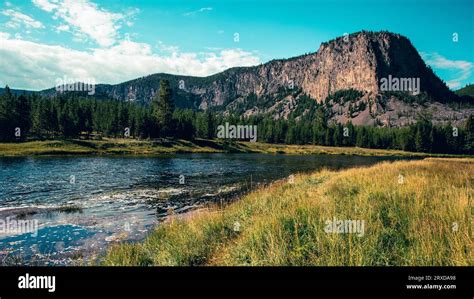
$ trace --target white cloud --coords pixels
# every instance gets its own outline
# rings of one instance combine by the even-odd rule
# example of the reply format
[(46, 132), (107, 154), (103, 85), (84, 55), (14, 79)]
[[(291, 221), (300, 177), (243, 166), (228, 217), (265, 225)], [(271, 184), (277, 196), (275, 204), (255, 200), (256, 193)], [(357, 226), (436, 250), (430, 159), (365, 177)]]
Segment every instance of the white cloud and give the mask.
[(134, 24), (135, 18), (136, 20), (136, 16), (140, 11), (140, 9), (136, 8), (130, 8), (125, 14), (125, 19), (126, 19), (125, 23), (128, 27), (132, 27)]
[(157, 42), (157, 46), (159, 50), (163, 52), (172, 54), (175, 53), (179, 52), (179, 48), (178, 46), (168, 45), (164, 43), (160, 40)]
[(431, 66), (438, 69), (452, 71), (454, 74), (455, 78), (447, 82), (447, 85), (451, 88), (457, 88), (462, 86), (464, 80), (466, 80), (470, 78), (472, 70), (474, 66), (472, 62), (461, 60), (450, 60), (443, 56), (435, 52), (436, 53), (421, 53), (422, 56), (426, 63)]
[(211, 7), (204, 7), (202, 8), (201, 8), (197, 10), (184, 13), (183, 12), (183, 16), (192, 16), (202, 12), (211, 11), (214, 9)]
[(69, 26), (65, 24), (60, 24), (62, 25), (56, 26), (56, 32), (64, 32), (62, 31), (66, 32), (70, 31), (70, 27)]
[(70, 28), (75, 36), (76, 40), (85, 40), (87, 37), (95, 41), (99, 46), (108, 47), (115, 44), (119, 34), (118, 33), (122, 22), (127, 22), (128, 15), (110, 12), (87, 0), (33, 0), (34, 4), (45, 11), (54, 13), (53, 18), (63, 20)]
[[(184, 75), (205, 76), (219, 72), (231, 67), (256, 65), (260, 64), (260, 59), (252, 53), (238, 49), (225, 49), (213, 52), (197, 53), (183, 53), (177, 50), (166, 55), (159, 55), (153, 52), (151, 46), (145, 43), (139, 43), (128, 40), (124, 40), (109, 48), (99, 48), (82, 51), (67, 48), (60, 46), (53, 46), (25, 40), (11, 38), (8, 34), (0, 32), (0, 57), (6, 58), (0, 60), (1, 85), (7, 84), (15, 88), (36, 89), (43, 89), (53, 87), (56, 79), (66, 76), (73, 78), (94, 78), (96, 82), (114, 84), (150, 74), (161, 72)], [(11, 65), (17, 66), (13, 69)]]
[[(207, 49), (207, 52), (197, 53), (189, 53), (180, 51), (179, 47), (158, 41), (153, 47), (146, 43), (141, 43), (132, 41), (129, 34), (120, 35), (119, 30), (122, 25), (132, 26), (135, 16), (140, 12), (135, 7), (121, 13), (115, 13), (104, 10), (88, 0), (32, 0), (37, 7), (52, 14), (53, 19), (60, 21), (52, 27), (57, 32), (71, 32), (74, 41), (93, 40), (98, 45), (83, 51), (56, 45), (50, 45), (35, 41), (24, 40), (21, 36), (0, 32), (0, 57), (5, 58), (0, 60), (0, 85), (8, 84), (12, 87), (37, 90), (53, 87), (57, 79), (66, 76), (72, 78), (93, 78), (96, 82), (114, 84), (150, 74), (162, 72), (174, 74), (200, 76), (206, 76), (222, 71), (231, 67), (256, 65), (260, 64), (260, 58), (253, 53), (238, 49)], [(189, 15), (212, 10), (210, 6), (189, 13)], [(15, 64), (15, 68), (10, 67)]]
[(2, 14), (6, 16), (10, 17), (10, 20), (5, 24), (7, 27), (17, 29), (23, 26), (27, 28), (41, 29), (45, 26), (40, 22), (27, 15), (15, 10), (11, 9), (7, 9), (2, 11)]
[(50, 0), (33, 0), (33, 3), (38, 7), (48, 12), (51, 12), (58, 7), (57, 2), (58, 1)]

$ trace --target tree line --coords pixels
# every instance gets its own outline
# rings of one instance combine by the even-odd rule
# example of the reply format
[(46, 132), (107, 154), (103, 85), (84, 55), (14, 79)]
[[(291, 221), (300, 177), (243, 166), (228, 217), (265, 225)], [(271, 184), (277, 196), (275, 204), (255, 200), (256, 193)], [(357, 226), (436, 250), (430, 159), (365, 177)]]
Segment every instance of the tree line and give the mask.
[[(311, 144), (331, 146), (355, 146), (368, 148), (395, 149), (421, 152), (474, 154), (474, 118), (471, 114), (463, 127), (455, 127), (449, 124), (441, 125), (432, 125), (429, 117), (421, 115), (413, 125), (397, 128), (370, 126), (355, 126), (350, 123), (344, 124), (333, 124), (329, 122), (329, 112), (321, 105), (310, 99), (300, 102), (298, 108), (286, 119), (276, 119), (269, 115), (257, 115), (244, 118), (234, 114), (226, 115), (209, 111), (196, 111), (189, 109), (180, 109), (175, 107), (172, 98), (172, 91), (168, 81), (162, 79), (159, 91), (152, 100), (150, 106), (114, 100), (100, 100), (68, 93), (49, 98), (42, 97), (37, 94), (14, 95), (7, 86), (0, 96), (0, 140), (5, 142), (41, 139), (68, 138), (103, 136), (108, 137), (151, 138), (167, 137), (191, 140), (197, 138), (216, 139), (217, 126), (227, 123), (235, 125), (256, 125), (258, 129), (258, 141), (272, 143), (301, 144)], [(305, 114), (301, 111), (310, 111)]]

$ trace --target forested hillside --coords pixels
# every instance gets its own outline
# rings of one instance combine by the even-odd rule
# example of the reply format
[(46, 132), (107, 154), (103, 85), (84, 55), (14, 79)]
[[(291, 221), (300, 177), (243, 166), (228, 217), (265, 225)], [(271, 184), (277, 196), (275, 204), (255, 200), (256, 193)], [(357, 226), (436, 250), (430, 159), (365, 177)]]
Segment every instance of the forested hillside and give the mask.
[[(258, 125), (258, 141), (273, 143), (349, 146), (441, 153), (474, 153), (474, 117), (471, 115), (463, 126), (455, 127), (449, 124), (440, 126), (430, 123), (430, 115), (419, 114), (416, 123), (402, 128), (396, 128), (373, 126), (355, 126), (350, 122), (343, 124), (336, 124), (329, 122), (330, 112), (323, 103), (318, 103), (308, 97), (302, 97), (297, 108), (285, 119), (275, 119), (270, 115), (261, 114), (243, 117), (238, 114), (226, 114), (175, 108), (171, 90), (167, 81), (162, 81), (160, 90), (153, 99), (150, 106), (121, 101), (88, 98), (75, 95), (59, 95), (52, 98), (45, 98), (35, 94), (14, 95), (6, 86), (4, 93), (0, 95), (0, 141), (18, 142), (26, 140), (64, 138), (98, 138), (102, 136), (113, 137), (148, 138), (168, 137), (192, 140), (194, 138), (216, 138), (217, 125), (228, 123), (235, 125), (243, 124)], [(348, 95), (357, 96), (356, 92), (347, 92)]]

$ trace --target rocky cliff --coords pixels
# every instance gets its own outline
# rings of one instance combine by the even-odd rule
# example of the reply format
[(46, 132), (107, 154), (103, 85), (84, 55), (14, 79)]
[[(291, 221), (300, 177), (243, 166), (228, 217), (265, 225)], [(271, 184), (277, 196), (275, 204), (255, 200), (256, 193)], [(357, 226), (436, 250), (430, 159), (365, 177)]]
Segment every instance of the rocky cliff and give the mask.
[[(210, 108), (226, 112), (233, 110), (237, 106), (245, 108), (239, 112), (248, 115), (275, 111), (275, 102), (284, 106), (276, 117), (283, 117), (298, 104), (298, 98), (281, 91), (299, 89), (304, 94), (319, 102), (323, 102), (328, 96), (342, 90), (353, 89), (364, 92), (360, 99), (370, 104), (368, 109), (372, 106), (376, 110), (369, 113), (374, 120), (377, 116), (377, 99), (381, 100), (381, 79), (386, 78), (419, 78), (419, 91), (430, 101), (447, 102), (455, 96), (424, 62), (409, 40), (401, 35), (387, 32), (369, 32), (363, 31), (340, 37), (322, 44), (316, 52), (284, 60), (274, 60), (258, 66), (235, 68), (207, 77), (195, 77), (164, 74), (155, 74), (115, 85), (97, 85), (96, 95), (122, 100), (148, 103), (157, 91), (161, 79), (169, 80), (174, 91), (177, 107), (187, 107), (206, 110)], [(361, 124), (368, 124), (372, 122), (364, 119)], [(343, 119), (346, 121), (353, 116), (349, 115)], [(348, 109), (347, 105), (338, 109)], [(338, 121), (344, 120), (334, 118)]]

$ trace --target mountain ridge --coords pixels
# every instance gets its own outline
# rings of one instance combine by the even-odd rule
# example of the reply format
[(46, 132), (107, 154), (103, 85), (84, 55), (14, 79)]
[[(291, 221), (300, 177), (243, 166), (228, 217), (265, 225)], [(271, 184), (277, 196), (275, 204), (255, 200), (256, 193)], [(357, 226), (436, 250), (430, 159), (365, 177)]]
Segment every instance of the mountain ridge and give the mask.
[[(344, 117), (330, 116), (334, 122), (346, 122), (353, 119), (353, 106), (364, 107), (366, 111), (358, 111), (355, 122), (359, 124), (384, 124), (391, 125), (391, 118), (409, 110), (407, 120), (393, 121), (396, 126), (411, 123), (420, 107), (413, 107), (412, 103), (403, 103), (407, 97), (411, 99), (413, 91), (403, 91), (407, 96), (394, 93), (387, 95), (380, 87), (380, 79), (385, 78), (418, 78), (420, 83), (420, 92), (423, 96), (423, 101), (431, 105), (437, 102), (444, 103), (459, 99), (423, 60), (409, 39), (402, 35), (385, 31), (374, 32), (368, 31), (360, 31), (330, 40), (322, 43), (317, 51), (285, 59), (277, 59), (255, 66), (231, 68), (206, 77), (189, 76), (158, 73), (130, 80), (117, 84), (96, 84), (94, 96), (148, 104), (159, 89), (159, 81), (163, 79), (169, 80), (174, 93), (174, 98), (177, 107), (205, 110), (211, 109), (225, 113), (233, 113), (237, 110), (245, 116), (261, 113), (273, 113), (275, 118), (286, 117), (295, 109), (302, 95), (312, 98), (321, 104), (330, 96), (340, 91), (353, 89), (363, 92), (359, 99), (353, 99), (348, 103), (335, 98), (328, 109), (338, 115), (344, 114)], [(439, 121), (456, 121), (466, 114), (452, 111), (445, 107), (448, 113)], [(39, 92), (47, 96), (57, 95), (57, 91), (53, 88)], [(387, 116), (386, 105), (397, 113)], [(295, 95), (295, 90), (301, 91)]]

